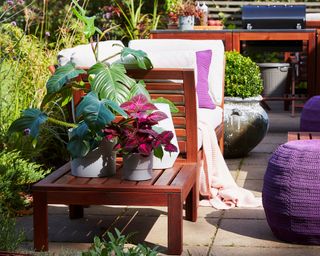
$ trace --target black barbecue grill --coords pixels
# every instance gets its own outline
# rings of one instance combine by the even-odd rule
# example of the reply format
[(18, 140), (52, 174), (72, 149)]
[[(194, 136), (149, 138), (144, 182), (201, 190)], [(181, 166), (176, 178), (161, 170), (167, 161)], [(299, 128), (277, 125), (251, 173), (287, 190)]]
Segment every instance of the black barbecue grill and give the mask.
[[(297, 30), (305, 28), (306, 18), (306, 9), (305, 5), (248, 5), (242, 7), (242, 24), (243, 28), (252, 31), (266, 29), (274, 31), (282, 29), (283, 30), (288, 30), (292, 29)], [(287, 51), (298, 52), (302, 50), (302, 41), (270, 41), (255, 41), (247, 42), (247, 46), (254, 50), (262, 50), (262, 48), (267, 51)]]
[(305, 28), (306, 16), (306, 9), (305, 5), (270, 5), (266, 6), (260, 5), (248, 5), (242, 7), (242, 24), (244, 29), (297, 29), (301, 29)]

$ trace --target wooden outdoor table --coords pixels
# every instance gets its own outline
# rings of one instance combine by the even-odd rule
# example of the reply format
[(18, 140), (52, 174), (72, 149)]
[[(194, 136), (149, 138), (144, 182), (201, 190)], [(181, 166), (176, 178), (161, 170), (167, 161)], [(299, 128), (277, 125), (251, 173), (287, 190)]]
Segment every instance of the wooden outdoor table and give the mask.
[(70, 163), (66, 164), (33, 186), (34, 210), (34, 248), (39, 251), (48, 249), (48, 204), (62, 204), (71, 205), (69, 213), (71, 217), (83, 217), (83, 209), (82, 205), (105, 205), (158, 206), (168, 206), (168, 254), (182, 254), (183, 231), (183, 204), (185, 200), (186, 219), (195, 222), (197, 218), (198, 194), (198, 172), (196, 163), (184, 163), (178, 161), (172, 168), (153, 171), (153, 176), (151, 180), (138, 182), (134, 181), (121, 180), (121, 170), (119, 167), (116, 175), (112, 177), (98, 178), (84, 178), (72, 176), (70, 172)]
[(288, 132), (288, 141), (297, 140), (305, 140), (316, 139), (320, 139), (320, 132)]

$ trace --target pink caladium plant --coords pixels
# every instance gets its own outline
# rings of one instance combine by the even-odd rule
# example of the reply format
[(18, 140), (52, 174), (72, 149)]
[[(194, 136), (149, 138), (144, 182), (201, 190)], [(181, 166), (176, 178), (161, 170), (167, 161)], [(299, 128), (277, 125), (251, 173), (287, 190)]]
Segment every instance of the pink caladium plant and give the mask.
[(149, 156), (153, 150), (155, 157), (162, 158), (163, 154), (163, 150), (170, 152), (177, 152), (176, 146), (171, 143), (173, 136), (172, 131), (163, 131), (159, 133), (153, 129), (153, 126), (158, 124), (158, 122), (168, 117), (166, 114), (158, 110), (155, 105), (148, 101), (148, 99), (142, 94), (138, 94), (131, 99), (131, 100), (120, 105), (121, 108), (127, 113), (128, 117), (122, 118), (119, 121), (110, 123), (104, 130), (104, 134), (107, 140), (118, 139), (114, 149), (125, 154), (134, 153), (138, 153), (144, 156)]

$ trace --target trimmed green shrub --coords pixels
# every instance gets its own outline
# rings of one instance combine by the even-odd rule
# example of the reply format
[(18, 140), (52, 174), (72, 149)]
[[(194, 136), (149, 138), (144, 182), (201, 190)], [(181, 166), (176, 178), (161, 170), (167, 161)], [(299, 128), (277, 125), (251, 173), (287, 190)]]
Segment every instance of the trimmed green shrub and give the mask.
[(257, 96), (261, 94), (263, 90), (262, 80), (260, 70), (256, 63), (252, 61), (249, 57), (246, 57), (235, 51), (227, 51), (225, 54), (226, 59), (225, 78), (225, 96), (238, 97), (244, 98)]

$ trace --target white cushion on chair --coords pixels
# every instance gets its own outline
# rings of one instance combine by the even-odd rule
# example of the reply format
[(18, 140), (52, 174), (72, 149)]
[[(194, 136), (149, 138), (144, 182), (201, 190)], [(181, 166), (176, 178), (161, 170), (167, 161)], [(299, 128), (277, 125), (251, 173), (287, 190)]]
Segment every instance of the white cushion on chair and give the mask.
[(222, 40), (201, 40), (167, 39), (141, 39), (137, 40), (132, 40), (128, 43), (130, 48), (137, 49), (145, 51), (153, 64), (155, 68), (194, 68), (196, 73), (195, 52), (198, 51), (212, 49), (212, 58), (209, 75), (209, 92), (213, 99), (215, 104), (218, 105), (222, 104), (224, 83), (224, 46)]
[[(96, 61), (91, 44), (87, 44), (85, 45), (79, 45), (72, 48), (61, 50), (58, 54), (58, 61), (59, 65), (63, 66), (70, 61), (74, 63), (78, 67), (90, 67), (96, 63)], [(111, 40), (109, 41), (103, 41), (99, 42), (98, 47), (98, 60), (101, 61), (121, 51), (123, 44), (120, 40)], [(121, 58), (119, 55), (112, 58), (107, 62), (111, 63)], [(113, 45), (117, 43), (119, 45)], [(95, 43), (92, 45), (95, 46)]]

